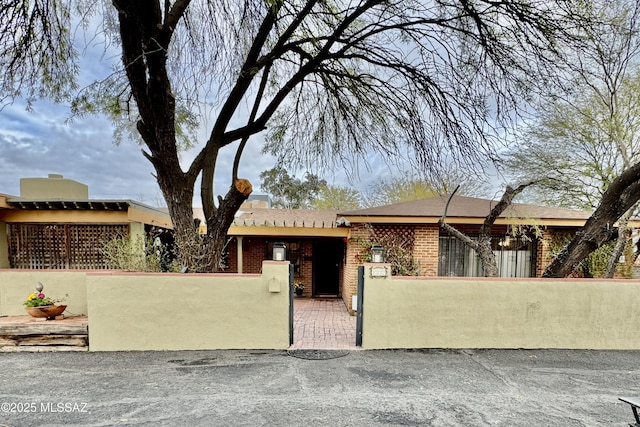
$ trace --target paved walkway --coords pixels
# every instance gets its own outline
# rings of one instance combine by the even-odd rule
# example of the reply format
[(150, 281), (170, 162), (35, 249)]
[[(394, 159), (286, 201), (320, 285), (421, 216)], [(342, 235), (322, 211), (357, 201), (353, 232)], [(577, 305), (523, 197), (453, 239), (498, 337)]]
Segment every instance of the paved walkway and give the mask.
[(289, 348), (294, 349), (350, 349), (355, 350), (356, 322), (356, 316), (350, 316), (342, 299), (338, 298), (294, 298), (294, 344)]

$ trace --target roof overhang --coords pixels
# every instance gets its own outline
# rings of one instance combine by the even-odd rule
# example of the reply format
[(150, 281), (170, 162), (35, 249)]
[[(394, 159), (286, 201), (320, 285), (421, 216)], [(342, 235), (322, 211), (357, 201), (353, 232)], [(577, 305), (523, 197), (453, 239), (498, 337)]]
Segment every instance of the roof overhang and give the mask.
[[(164, 228), (173, 228), (170, 216), (165, 212), (131, 200), (36, 200), (11, 197), (4, 197), (4, 203), (7, 209), (13, 213), (8, 216), (4, 215), (10, 221), (20, 221), (20, 216), (29, 221), (34, 219), (34, 214), (48, 212), (52, 215), (49, 219), (54, 219), (58, 221), (66, 219), (72, 222), (82, 222), (91, 221), (91, 217), (100, 222), (109, 222), (121, 215), (126, 215), (126, 222), (138, 222)], [(0, 208), (4, 208), (2, 195), (0, 197)], [(62, 212), (68, 213), (63, 217), (59, 217)]]
[(0, 209), (11, 209), (11, 207), (7, 202), (7, 198), (12, 196), (10, 196), (0, 194)]
[(267, 237), (271, 236), (286, 237), (333, 237), (340, 238), (348, 237), (350, 228), (345, 228), (295, 227), (277, 227), (255, 226), (231, 226), (227, 234), (230, 236), (260, 236)]
[[(437, 224), (441, 217), (431, 216), (419, 217), (401, 216), (345, 216), (346, 219), (352, 223), (391, 224)], [(584, 225), (587, 220), (581, 219), (562, 219), (544, 218), (540, 219), (534, 218), (497, 218), (494, 225), (529, 225), (567, 227), (580, 227)], [(450, 224), (467, 224), (474, 225), (483, 224), (485, 218), (471, 217), (447, 217), (446, 222)]]
[(130, 206), (129, 201), (119, 200), (79, 200), (75, 201), (61, 200), (27, 200), (26, 199), (8, 199), (7, 202), (11, 207), (23, 210), (92, 210), (115, 211), (127, 211)]

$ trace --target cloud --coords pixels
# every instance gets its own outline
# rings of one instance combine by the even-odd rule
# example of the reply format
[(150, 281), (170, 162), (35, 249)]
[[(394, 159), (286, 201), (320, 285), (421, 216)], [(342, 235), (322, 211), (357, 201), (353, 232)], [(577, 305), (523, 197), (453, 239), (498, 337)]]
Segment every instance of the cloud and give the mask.
[[(155, 172), (151, 164), (140, 152), (143, 147), (125, 139), (117, 146), (113, 144), (113, 127), (107, 119), (93, 116), (68, 121), (69, 113), (67, 107), (45, 102), (38, 102), (33, 112), (26, 111), (25, 105), (18, 102), (0, 111), (0, 193), (19, 195), (19, 179), (27, 177), (45, 177), (52, 172), (88, 185), (90, 198), (98, 199), (131, 199), (154, 205), (163, 203), (161, 193), (154, 176)], [(275, 162), (274, 158), (260, 153), (262, 138), (256, 137), (249, 141), (240, 164), (239, 176), (251, 180), (255, 193), (259, 192), (259, 172), (272, 168)], [(231, 174), (237, 143), (222, 149), (218, 159), (215, 182), (215, 193), (225, 195), (231, 183)], [(202, 146), (198, 146), (181, 154), (183, 168), (187, 168)], [(194, 206), (201, 206), (198, 186)]]
[(88, 185), (90, 198), (118, 198), (151, 200), (158, 197), (159, 191), (151, 164), (140, 154), (140, 147), (131, 142), (123, 142), (119, 147), (112, 144), (112, 129), (110, 123), (103, 119), (92, 117), (66, 122), (66, 108), (50, 104), (44, 103), (36, 105), (36, 111), (32, 113), (26, 112), (23, 105), (12, 105), (0, 112), (0, 147), (2, 147), (0, 161), (0, 192), (19, 196), (19, 179), (26, 177), (45, 177), (50, 173), (57, 173)]

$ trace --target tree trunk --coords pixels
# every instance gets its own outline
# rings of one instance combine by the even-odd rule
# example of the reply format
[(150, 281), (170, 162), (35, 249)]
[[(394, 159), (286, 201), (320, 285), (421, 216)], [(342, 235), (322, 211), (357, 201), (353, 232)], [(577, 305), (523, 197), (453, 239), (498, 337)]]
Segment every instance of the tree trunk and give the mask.
[(488, 239), (485, 235), (485, 237), (481, 237), (478, 246), (476, 250), (480, 258), (482, 264), (484, 277), (499, 277), (499, 271), (497, 265), (496, 259), (491, 247), (491, 238), (489, 235)]
[(628, 223), (632, 213), (633, 209), (624, 214), (618, 223), (618, 236), (611, 255), (609, 258), (604, 274), (604, 278), (613, 278), (621, 255), (622, 255), (626, 246), (628, 239), (630, 238), (631, 232), (628, 227)]
[(220, 268), (220, 264), (227, 238), (227, 233), (229, 228), (233, 222), (236, 213), (242, 204), (251, 193), (252, 187), (248, 180), (242, 179), (237, 179), (234, 184), (227, 193), (224, 199), (219, 198), (219, 205), (207, 219), (207, 234), (205, 239), (207, 250), (207, 267), (209, 271), (218, 271)]
[(556, 257), (546, 269), (543, 276), (548, 278), (561, 277), (567, 277), (576, 268), (578, 264), (592, 252), (611, 239), (616, 233), (614, 223), (640, 200), (640, 162), (635, 165), (625, 171), (609, 185), (603, 196), (599, 206), (572, 240)]
[(177, 248), (177, 259), (182, 267), (187, 267), (190, 272), (214, 272), (219, 270), (220, 264), (227, 238), (227, 232), (238, 209), (251, 192), (251, 186), (248, 181), (240, 179), (236, 181), (236, 185), (230, 188), (225, 198), (219, 200), (219, 206), (210, 217), (206, 219), (207, 235), (200, 235), (194, 221), (192, 205), (193, 195), (193, 185), (181, 184), (183, 185), (167, 185), (165, 180), (159, 179), (160, 186), (165, 196), (173, 223), (175, 240)]
[[(224, 129), (222, 124), (201, 152), (186, 173), (181, 168), (177, 147), (175, 123), (175, 102), (166, 66), (167, 54), (175, 25), (189, 2), (173, 8), (171, 14), (164, 15), (157, 1), (138, 1), (114, 0), (114, 5), (118, 11), (119, 27), (123, 50), (122, 59), (140, 117), (136, 127), (151, 153), (143, 152), (156, 170), (158, 183), (165, 198), (173, 224), (178, 263), (194, 272), (217, 272), (226, 240), (226, 234), (238, 208), (251, 192), (251, 185), (246, 180), (237, 180), (216, 209), (213, 199), (213, 178), (218, 149), (224, 145), (221, 140)], [(206, 218), (207, 236), (200, 236), (194, 222), (192, 206), (196, 179), (201, 173), (203, 183), (201, 197)], [(246, 73), (243, 78), (247, 81), (237, 89), (236, 97), (241, 97), (251, 81), (251, 73)], [(271, 24), (269, 19), (263, 31), (267, 34)]]
[(203, 245), (198, 233), (194, 219), (192, 204), (193, 204), (193, 185), (178, 177), (171, 178), (166, 175), (166, 171), (162, 170), (158, 174), (158, 182), (168, 206), (169, 213), (173, 223), (174, 236), (176, 247), (176, 254), (177, 260), (181, 267), (186, 267), (192, 271), (200, 271), (200, 267), (202, 255)]

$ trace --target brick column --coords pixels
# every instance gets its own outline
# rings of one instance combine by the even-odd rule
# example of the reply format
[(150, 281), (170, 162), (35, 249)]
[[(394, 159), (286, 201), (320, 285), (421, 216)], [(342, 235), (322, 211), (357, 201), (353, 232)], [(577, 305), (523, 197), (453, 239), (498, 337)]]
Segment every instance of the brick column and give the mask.
[(349, 310), (353, 310), (357, 307), (352, 307), (352, 296), (357, 294), (357, 282), (358, 266), (363, 263), (358, 257), (363, 250), (362, 241), (369, 240), (369, 232), (364, 224), (353, 224), (350, 230), (350, 234), (346, 246), (346, 261), (344, 269), (341, 294), (345, 304)]
[(415, 261), (420, 265), (420, 276), (438, 276), (439, 235), (440, 227), (436, 224), (422, 224), (415, 226), (415, 232), (414, 251), (413, 256)]

